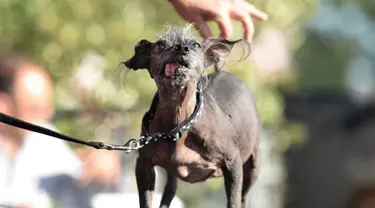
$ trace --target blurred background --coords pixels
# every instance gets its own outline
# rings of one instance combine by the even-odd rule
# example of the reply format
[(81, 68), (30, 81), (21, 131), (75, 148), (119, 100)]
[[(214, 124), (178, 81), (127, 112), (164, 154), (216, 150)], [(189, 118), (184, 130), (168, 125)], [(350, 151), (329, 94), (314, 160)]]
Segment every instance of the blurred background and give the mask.
[[(252, 45), (252, 52), (248, 60), (228, 65), (226, 70), (232, 72), (242, 79), (254, 93), (261, 116), (263, 127), (261, 147), (262, 151), (262, 168), (260, 178), (249, 194), (251, 208), (314, 208), (375, 207), (375, 131), (373, 127), (375, 108), (375, 1), (365, 0), (252, 0), (253, 5), (269, 13), (269, 21), (256, 24), (256, 36)], [(165, 24), (184, 26), (186, 23), (166, 0), (79, 0), (0, 0), (0, 55), (25, 57), (46, 70), (51, 77), (54, 95), (53, 102), (54, 113), (50, 121), (60, 132), (85, 140), (95, 140), (121, 144), (139, 135), (142, 116), (148, 109), (156, 89), (154, 82), (145, 71), (129, 71), (120, 64), (134, 54), (134, 45), (141, 39), (155, 40)], [(76, 179), (49, 177), (52, 181), (34, 200), (20, 205), (6, 198), (7, 186), (0, 187), (0, 203), (25, 207), (138, 207), (134, 169), (136, 153), (131, 154), (99, 152), (100, 154), (74, 144), (67, 144), (86, 168), (93, 167), (98, 172), (115, 171), (111, 180), (100, 181), (101, 176), (79, 178), (79, 185), (67, 185)], [(180, 181), (174, 206), (190, 208), (209, 207), (224, 207), (226, 200), (223, 182), (220, 177), (200, 184), (188, 184)], [(54, 163), (58, 165), (73, 166), (63, 158), (53, 160), (54, 151), (51, 146), (49, 151), (39, 158), (45, 166)], [(158, 169), (156, 192), (161, 194), (164, 184), (164, 171)], [(234, 22), (234, 39), (243, 36), (241, 23)], [(41, 142), (33, 147), (42, 152), (47, 149), (48, 143)], [(36, 168), (31, 158), (24, 174)], [(82, 202), (74, 202), (74, 197), (87, 200), (86, 204)], [(218, 25), (210, 24), (217, 35)], [(231, 56), (234, 60), (240, 51), (235, 51)], [(19, 186), (27, 185), (21, 181)], [(36, 87), (34, 83), (28, 87)]]

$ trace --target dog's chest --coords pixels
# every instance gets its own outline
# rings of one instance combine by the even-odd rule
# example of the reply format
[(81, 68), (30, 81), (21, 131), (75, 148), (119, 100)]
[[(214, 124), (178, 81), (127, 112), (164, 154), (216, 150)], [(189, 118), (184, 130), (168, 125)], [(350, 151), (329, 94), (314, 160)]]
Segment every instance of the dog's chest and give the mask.
[(153, 144), (148, 153), (146, 153), (148, 158), (156, 165), (160, 166), (168, 170), (173, 172), (181, 179), (188, 182), (197, 182), (202, 181), (210, 177), (214, 177), (221, 176), (221, 171), (219, 167), (219, 159), (210, 157), (209, 151), (206, 148), (204, 143), (200, 144), (196, 142), (197, 138), (196, 135), (192, 135), (191, 133), (185, 133), (179, 140), (175, 142), (169, 141), (158, 141)]
[(172, 141), (160, 140), (155, 142), (149, 146), (150, 150), (147, 154), (147, 157), (151, 158), (153, 162), (157, 165), (165, 166), (164, 164), (168, 165), (177, 164), (175, 165), (184, 164), (192, 164), (200, 162), (205, 159), (202, 158), (206, 153), (205, 147), (192, 141), (197, 138), (192, 137), (189, 132), (185, 132), (180, 139), (176, 141)]

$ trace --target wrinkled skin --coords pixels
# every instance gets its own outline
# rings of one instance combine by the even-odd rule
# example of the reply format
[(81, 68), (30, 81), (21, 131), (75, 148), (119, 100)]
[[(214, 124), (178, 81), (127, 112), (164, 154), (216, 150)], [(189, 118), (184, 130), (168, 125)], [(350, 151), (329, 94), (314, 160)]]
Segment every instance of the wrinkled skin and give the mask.
[(160, 132), (167, 132), (189, 117), (194, 110), (196, 99), (195, 93), (202, 80), (208, 80), (206, 87), (203, 92), (204, 102), (203, 114), (189, 131), (185, 132), (179, 140), (175, 141), (160, 140), (150, 143), (139, 150), (136, 166), (136, 174), (140, 208), (151, 208), (155, 181), (155, 166), (163, 167), (167, 172), (167, 179), (160, 207), (165, 208), (169, 207), (177, 189), (177, 178), (190, 183), (202, 182), (213, 177), (224, 177), (228, 208), (247, 208), (247, 193), (257, 177), (259, 172), (259, 156), (260, 124), (258, 113), (252, 95), (243, 82), (231, 74), (217, 69), (214, 73), (204, 76), (204, 69), (229, 55), (233, 46), (240, 41), (230, 41), (222, 39), (209, 39), (202, 43), (192, 36), (188, 28), (180, 29), (169, 29), (157, 42), (152, 42), (145, 40), (140, 41), (135, 48), (135, 55), (124, 64), (132, 70), (147, 69), (151, 77), (155, 80), (158, 90), (149, 111), (145, 114), (142, 124), (142, 135)]

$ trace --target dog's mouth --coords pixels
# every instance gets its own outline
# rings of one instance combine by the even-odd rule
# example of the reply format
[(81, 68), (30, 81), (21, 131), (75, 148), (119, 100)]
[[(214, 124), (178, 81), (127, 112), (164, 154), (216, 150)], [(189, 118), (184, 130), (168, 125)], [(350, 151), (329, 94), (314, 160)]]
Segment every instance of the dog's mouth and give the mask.
[(183, 75), (185, 70), (188, 69), (188, 64), (186, 61), (182, 60), (181, 61), (171, 62), (165, 64), (164, 69), (161, 73), (162, 77), (169, 78), (177, 77)]

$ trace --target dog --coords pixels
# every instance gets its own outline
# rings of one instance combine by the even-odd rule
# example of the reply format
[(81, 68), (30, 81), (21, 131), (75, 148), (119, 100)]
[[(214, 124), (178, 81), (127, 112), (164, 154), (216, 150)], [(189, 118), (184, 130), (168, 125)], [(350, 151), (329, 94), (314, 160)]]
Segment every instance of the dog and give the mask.
[[(218, 38), (212, 38), (200, 41), (195, 33), (191, 31), (191, 25), (186, 27), (167, 27), (165, 31), (157, 41), (153, 42), (143, 39), (136, 44), (134, 55), (124, 63), (127, 68), (135, 70), (146, 69), (156, 84), (157, 90), (149, 111), (143, 117), (141, 135), (148, 135), (159, 132), (168, 132), (190, 117), (195, 110), (198, 97), (194, 95), (201, 91), (203, 99), (202, 113), (191, 128), (180, 135), (176, 141), (166, 139), (150, 142), (138, 151), (135, 171), (139, 197), (139, 204), (141, 208), (151, 208), (155, 181), (155, 174), (154, 167), (159, 166), (167, 170), (167, 180), (160, 205), (161, 208), (168, 208), (176, 193), (177, 187), (177, 179), (192, 183), (203, 182), (210, 178), (217, 177), (223, 177), (226, 191), (228, 208), (244, 208), (248, 206), (247, 194), (259, 175), (259, 149), (261, 125), (256, 104), (250, 91), (242, 81), (229, 72), (222, 71), (220, 67), (216, 67), (213, 73), (206, 75), (205, 70), (212, 65), (216, 65), (230, 55), (234, 45), (238, 43), (249, 43), (242, 39), (234, 41)], [(245, 44), (249, 49), (251, 44)]]

